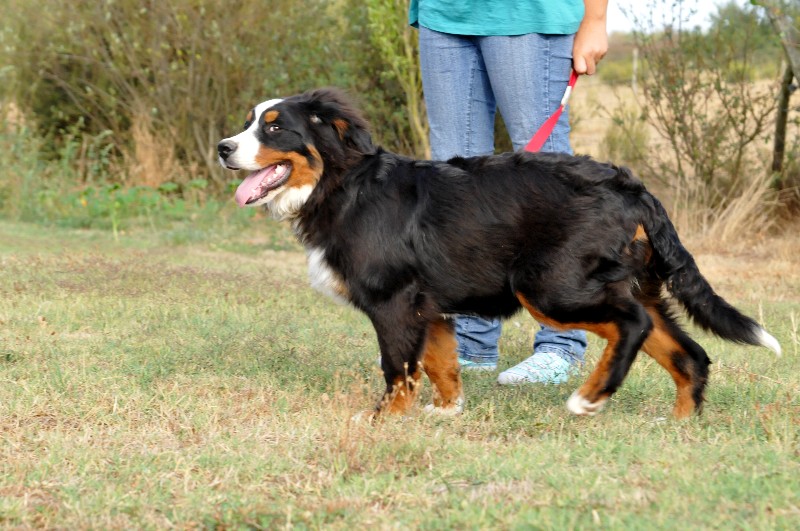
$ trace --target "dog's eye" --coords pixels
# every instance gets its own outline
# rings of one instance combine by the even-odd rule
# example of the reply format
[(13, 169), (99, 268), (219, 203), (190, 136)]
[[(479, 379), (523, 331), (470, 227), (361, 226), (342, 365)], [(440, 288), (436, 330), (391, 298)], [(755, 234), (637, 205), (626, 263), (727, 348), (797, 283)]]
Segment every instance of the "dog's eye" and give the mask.
[(268, 131), (271, 132), (276, 132), (280, 130), (280, 128), (278, 125), (272, 124), (268, 126)]

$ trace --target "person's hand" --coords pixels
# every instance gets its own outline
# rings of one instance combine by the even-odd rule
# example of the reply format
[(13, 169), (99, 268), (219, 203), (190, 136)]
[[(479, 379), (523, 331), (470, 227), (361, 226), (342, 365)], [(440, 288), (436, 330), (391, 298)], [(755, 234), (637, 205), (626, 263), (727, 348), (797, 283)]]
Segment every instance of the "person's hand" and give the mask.
[(588, 17), (583, 19), (574, 39), (573, 48), (573, 67), (578, 74), (586, 74), (591, 75), (596, 72), (597, 64), (603, 57), (606, 53), (608, 49), (608, 39), (605, 18), (590, 18)]

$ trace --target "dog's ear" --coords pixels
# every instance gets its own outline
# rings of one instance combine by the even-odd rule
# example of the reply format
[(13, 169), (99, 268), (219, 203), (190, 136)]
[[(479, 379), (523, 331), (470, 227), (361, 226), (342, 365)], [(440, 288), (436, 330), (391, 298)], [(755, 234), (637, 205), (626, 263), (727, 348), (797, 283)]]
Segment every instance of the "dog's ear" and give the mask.
[(333, 127), (340, 140), (348, 147), (364, 154), (373, 154), (376, 149), (372, 141), (368, 123), (342, 91), (329, 88), (314, 91), (307, 94), (310, 111), (309, 119), (312, 125), (324, 125)]
[(371, 154), (375, 152), (375, 147), (372, 141), (371, 136), (365, 124), (363, 126), (346, 117), (340, 116), (332, 120), (332, 124), (336, 130), (341, 140), (351, 147), (364, 154)]

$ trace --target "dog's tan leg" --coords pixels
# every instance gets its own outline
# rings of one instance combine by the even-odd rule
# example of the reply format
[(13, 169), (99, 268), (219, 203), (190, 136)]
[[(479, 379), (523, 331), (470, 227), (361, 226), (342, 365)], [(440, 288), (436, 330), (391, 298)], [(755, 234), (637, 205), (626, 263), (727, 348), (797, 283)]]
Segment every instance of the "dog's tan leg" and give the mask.
[(351, 419), (356, 422), (374, 422), (378, 420), (386, 414), (395, 415), (404, 415), (412, 406), (419, 392), (421, 381), (421, 372), (418, 367), (417, 370), (401, 375), (396, 376), (374, 409), (361, 411), (355, 414)]
[[(685, 347), (675, 335), (683, 333), (677, 328), (671, 332), (670, 327), (655, 308), (646, 308), (654, 323), (654, 328), (644, 343), (642, 349), (670, 373), (676, 385), (677, 391), (676, 401), (673, 410), (673, 415), (677, 418), (685, 418), (691, 415), (694, 410), (699, 412), (702, 407), (704, 389), (707, 376), (707, 370), (703, 371), (704, 365), (695, 362)], [(697, 344), (697, 349), (703, 350)]]
[(568, 409), (573, 413), (579, 415), (593, 415), (600, 411), (621, 381), (621, 376), (612, 377), (612, 370), (617, 362), (622, 335), (617, 324), (613, 322), (597, 323), (564, 323), (556, 321), (546, 316), (528, 301), (524, 295), (517, 293), (517, 298), (535, 319), (541, 323), (557, 329), (582, 329), (594, 333), (607, 341), (606, 346), (597, 365), (585, 383), (576, 391), (572, 394), (567, 403)]
[(463, 411), (464, 401), (462, 385), (456, 350), (457, 345), (453, 322), (445, 319), (431, 323), (428, 329), (425, 346), (422, 357), (422, 365), (433, 386), (433, 403), (426, 406), (425, 411), (448, 415), (457, 414)]
[(566, 407), (573, 413), (579, 415), (593, 415), (601, 410), (612, 393), (606, 390), (606, 385), (609, 380), (610, 372), (619, 342), (619, 333), (617, 327), (612, 323), (607, 323), (603, 325), (594, 325), (590, 330), (608, 341), (606, 346), (596, 366), (584, 384), (569, 397)]
[(403, 415), (411, 408), (419, 392), (421, 383), (421, 372), (418, 367), (410, 368), (404, 375), (398, 375), (394, 380), (391, 390), (387, 391), (378, 405), (377, 410), (377, 414), (386, 414)]
[(686, 418), (693, 412), (695, 405), (692, 395), (692, 383), (690, 377), (677, 369), (672, 358), (673, 354), (681, 352), (680, 346), (667, 334), (661, 329), (655, 328), (643, 345), (643, 350), (670, 373), (677, 387), (677, 395), (672, 414), (677, 418)]

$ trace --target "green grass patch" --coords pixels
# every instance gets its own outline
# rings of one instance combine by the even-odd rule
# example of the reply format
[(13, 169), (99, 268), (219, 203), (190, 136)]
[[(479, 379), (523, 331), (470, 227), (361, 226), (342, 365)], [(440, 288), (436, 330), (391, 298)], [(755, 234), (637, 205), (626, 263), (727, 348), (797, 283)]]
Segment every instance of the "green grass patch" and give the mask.
[[(430, 418), (417, 411), (405, 419), (390, 419), (375, 428), (350, 422), (352, 414), (373, 405), (384, 383), (375, 362), (378, 349), (369, 321), (355, 310), (333, 304), (308, 288), (303, 254), (284, 229), (265, 219), (230, 220), (221, 215), (216, 225), (182, 220), (161, 231), (142, 225), (120, 233), (0, 221), (0, 526), (15, 528), (394, 528), (694, 528), (793, 529), (800, 518), (800, 367), (797, 362), (797, 330), (789, 316), (796, 314), (799, 286), (791, 283), (779, 298), (761, 300), (765, 324), (783, 344), (786, 356), (777, 359), (765, 349), (737, 347), (697, 333), (714, 361), (705, 414), (680, 422), (669, 418), (675, 389), (667, 373), (643, 355), (605, 411), (593, 418), (572, 417), (563, 405), (581, 379), (560, 386), (500, 388), (493, 374), (465, 374), (467, 410), (459, 419)], [(536, 324), (520, 314), (506, 324), (501, 346), (501, 369), (527, 357)], [(757, 301), (731, 299), (753, 315), (760, 314)], [(597, 358), (601, 344), (593, 340), (588, 356), (590, 367)], [(757, 274), (744, 280), (750, 289), (759, 290)]]

